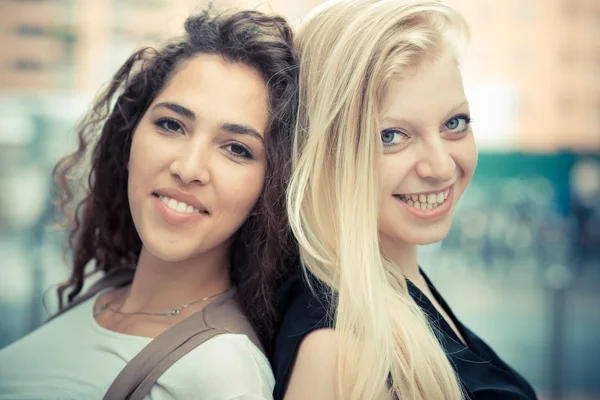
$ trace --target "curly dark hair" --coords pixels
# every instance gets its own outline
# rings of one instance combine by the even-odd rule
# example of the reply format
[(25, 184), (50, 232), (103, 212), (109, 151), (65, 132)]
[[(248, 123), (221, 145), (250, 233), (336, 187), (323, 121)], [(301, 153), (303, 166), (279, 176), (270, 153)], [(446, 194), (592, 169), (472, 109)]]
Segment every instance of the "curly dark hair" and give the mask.
[(243, 309), (268, 352), (277, 323), (273, 301), (274, 289), (298, 261), (298, 250), (290, 230), (285, 209), (285, 193), (291, 168), (292, 139), (298, 100), (297, 58), (293, 45), (293, 32), (284, 19), (278, 16), (269, 16), (257, 11), (242, 11), (214, 14), (207, 10), (202, 13), (188, 18), (185, 24), (186, 34), (158, 49), (149, 47), (138, 50), (122, 65), (107, 87), (99, 96), (77, 129), (79, 141), (77, 151), (59, 161), (53, 173), (60, 192), (58, 206), (65, 216), (77, 195), (72, 174), (85, 164), (90, 149), (91, 165), (82, 201), (78, 202), (71, 217), (66, 218), (72, 228), (67, 250), (72, 250), (73, 268), (70, 279), (58, 287), (59, 305), (63, 307), (65, 290), (70, 289), (67, 296), (69, 304), (81, 292), (86, 275), (86, 265), (93, 261), (96, 270), (108, 272), (114, 269), (136, 267), (142, 244), (133, 222), (127, 196), (128, 174), (127, 167), (133, 133), (149, 106), (183, 61), (200, 54), (216, 54), (228, 62), (246, 64), (259, 71), (267, 83), (270, 117), (266, 138), (267, 168), (264, 189), (252, 214), (236, 234), (231, 253), (231, 279), (236, 284)]

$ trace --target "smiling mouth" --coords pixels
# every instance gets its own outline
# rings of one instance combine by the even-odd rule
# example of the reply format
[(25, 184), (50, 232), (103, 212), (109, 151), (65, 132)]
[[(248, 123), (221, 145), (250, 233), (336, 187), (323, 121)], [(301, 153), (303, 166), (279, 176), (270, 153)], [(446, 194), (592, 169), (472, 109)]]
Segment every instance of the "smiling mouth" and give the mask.
[(197, 209), (190, 205), (184, 202), (173, 199), (166, 196), (154, 194), (154, 196), (158, 197), (167, 207), (177, 212), (184, 214), (209, 214), (206, 211)]
[(417, 210), (429, 210), (434, 209), (445, 203), (448, 197), (451, 188), (448, 188), (443, 191), (417, 194), (394, 194), (393, 196), (397, 198), (411, 206)]

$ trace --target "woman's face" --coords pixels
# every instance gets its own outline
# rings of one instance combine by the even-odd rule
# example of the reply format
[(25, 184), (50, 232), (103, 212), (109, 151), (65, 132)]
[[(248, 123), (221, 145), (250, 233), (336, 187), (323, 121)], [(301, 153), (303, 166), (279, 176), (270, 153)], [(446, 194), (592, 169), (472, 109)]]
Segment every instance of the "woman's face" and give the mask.
[(161, 260), (175, 262), (188, 260), (210, 251), (227, 251), (232, 236), (249, 216), (261, 193), (264, 184), (267, 162), (265, 145), (268, 120), (266, 84), (260, 74), (252, 67), (226, 62), (218, 55), (200, 55), (184, 62), (149, 107), (134, 133), (130, 152), (128, 189), (129, 203), (134, 223), (145, 249)]
[(426, 62), (403, 77), (394, 78), (390, 83), (382, 100), (379, 120), (384, 151), (378, 160), (382, 175), (382, 191), (378, 226), (383, 249), (392, 249), (400, 245), (424, 245), (442, 240), (448, 233), (454, 208), (471, 179), (477, 162), (477, 152), (470, 124), (469, 107), (465, 97), (461, 76), (455, 60), (447, 56)]

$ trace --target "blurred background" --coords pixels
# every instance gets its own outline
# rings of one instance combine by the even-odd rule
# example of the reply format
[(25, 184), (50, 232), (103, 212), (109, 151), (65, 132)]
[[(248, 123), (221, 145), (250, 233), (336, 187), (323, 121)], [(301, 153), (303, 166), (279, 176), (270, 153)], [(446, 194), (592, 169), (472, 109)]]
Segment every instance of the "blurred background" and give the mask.
[[(460, 203), (450, 235), (444, 242), (421, 248), (421, 263), (463, 322), (482, 336), (501, 356), (531, 381), (542, 399), (600, 399), (600, 161), (600, 0), (452, 0), (471, 22), (472, 42), (462, 64), (477, 138), (481, 154), (474, 181)], [(50, 170), (59, 158), (75, 147), (75, 126), (103, 84), (134, 49), (180, 33), (187, 14), (201, 10), (208, 2), (183, 0), (0, 0), (0, 316), (0, 349), (36, 328), (55, 308), (55, 284), (68, 276), (69, 270), (62, 256), (66, 233), (52, 228), (54, 194)], [(214, 1), (218, 7), (257, 8), (284, 14), (295, 26), (319, 0), (273, 0), (269, 2), (245, 1)]]

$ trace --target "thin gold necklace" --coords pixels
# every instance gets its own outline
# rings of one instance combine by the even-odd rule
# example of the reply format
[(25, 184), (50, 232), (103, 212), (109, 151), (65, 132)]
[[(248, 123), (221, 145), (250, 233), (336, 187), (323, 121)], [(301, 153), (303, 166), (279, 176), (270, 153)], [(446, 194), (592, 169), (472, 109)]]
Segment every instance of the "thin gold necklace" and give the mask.
[(140, 312), (123, 312), (110, 307), (110, 304), (115, 300), (108, 301), (94, 310), (93, 315), (95, 317), (105, 310), (108, 310), (114, 313), (125, 315), (138, 315), (161, 316), (169, 316), (169, 317), (178, 315), (182, 311), (195, 304), (206, 301), (221, 295), (228, 291), (225, 291), (220, 293), (202, 298), (186, 304), (180, 307), (177, 307), (163, 313), (153, 313), (138, 311)]

